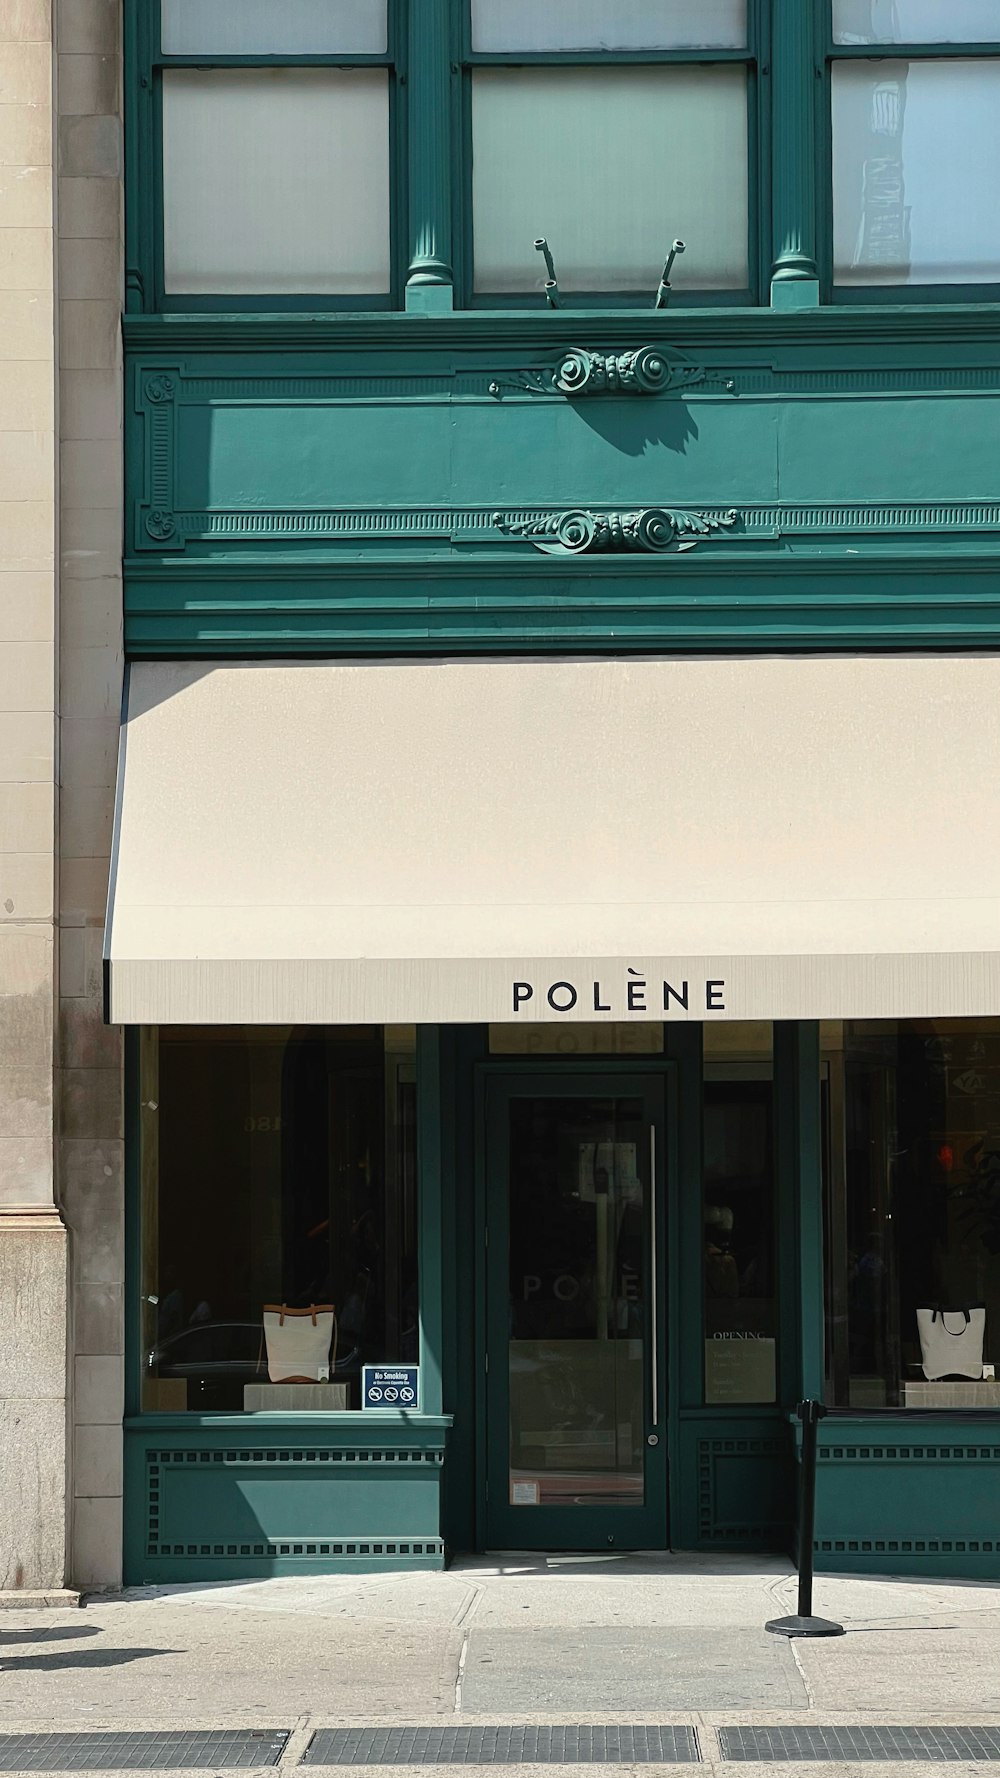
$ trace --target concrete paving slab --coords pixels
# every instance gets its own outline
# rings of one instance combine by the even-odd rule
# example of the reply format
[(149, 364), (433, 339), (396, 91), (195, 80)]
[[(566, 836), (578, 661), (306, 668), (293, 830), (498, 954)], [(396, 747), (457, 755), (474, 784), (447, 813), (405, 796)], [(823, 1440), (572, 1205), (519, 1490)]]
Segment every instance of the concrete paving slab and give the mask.
[(460, 1697), (464, 1720), (664, 1720), (684, 1720), (685, 1710), (710, 1714), (711, 1721), (947, 1721), (1000, 1720), (1000, 1584), (822, 1576), (816, 1582), (816, 1609), (845, 1623), (847, 1636), (818, 1644), (765, 1637), (763, 1623), (792, 1609), (796, 1581), (787, 1561), (753, 1557), (633, 1556), (611, 1562), (531, 1555), (462, 1562), (446, 1573), (284, 1578), (261, 1582), (149, 1589), (86, 1601), (84, 1609), (0, 1613), (0, 1726), (174, 1726), (179, 1719), (209, 1727), (379, 1721), (431, 1723), (455, 1714), (461, 1650), (467, 1650)]
[(471, 1629), (461, 1688), (462, 1709), (481, 1714), (495, 1711), (507, 1716), (559, 1707), (570, 1713), (614, 1711), (625, 1721), (635, 1712), (665, 1712), (767, 1704), (798, 1710), (808, 1708), (808, 1693), (787, 1642), (754, 1629), (684, 1627), (684, 1631), (580, 1624), (575, 1628)]
[(481, 1592), (473, 1579), (459, 1570), (446, 1573), (408, 1573), (365, 1575), (278, 1577), (259, 1582), (205, 1583), (198, 1585), (136, 1588), (93, 1602), (106, 1612), (128, 1611), (138, 1605), (221, 1611), (288, 1613), (298, 1616), (341, 1617), (352, 1620), (449, 1625), (460, 1622)]
[(815, 1711), (819, 1714), (830, 1708), (888, 1712), (887, 1719), (908, 1721), (910, 1713), (932, 1707), (950, 1714), (954, 1722), (965, 1722), (971, 1713), (1000, 1710), (1000, 1614), (984, 1612), (933, 1623), (907, 1621), (874, 1629), (848, 1622), (848, 1634), (820, 1645), (803, 1640), (796, 1643), (796, 1656)]
[(453, 1712), (461, 1635), (446, 1625), (394, 1619), (368, 1620), (364, 1628), (313, 1615), (255, 1611), (222, 1613), (194, 1606), (182, 1613), (139, 1602), (126, 1609), (107, 1604), (87, 1608), (84, 1627), (99, 1633), (84, 1640), (65, 1638), (67, 1623), (46, 1618), (46, 1636), (23, 1640), (30, 1623), (6, 1620), (0, 1633), (0, 1727), (15, 1721), (61, 1725), (116, 1718), (136, 1727), (155, 1715), (173, 1722), (197, 1712), (222, 1726), (285, 1718), (318, 1709), (354, 1717), (415, 1710), (430, 1717)]

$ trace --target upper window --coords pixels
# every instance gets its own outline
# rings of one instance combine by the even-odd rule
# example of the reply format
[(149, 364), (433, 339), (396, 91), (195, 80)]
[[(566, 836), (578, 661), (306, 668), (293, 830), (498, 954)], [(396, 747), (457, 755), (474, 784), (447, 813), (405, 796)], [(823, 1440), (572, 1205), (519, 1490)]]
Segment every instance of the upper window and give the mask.
[(654, 50), (747, 47), (747, 0), (614, 0), (555, 0), (547, 6), (536, 0), (472, 0), (472, 49), (487, 52), (602, 50)]
[(156, 62), (162, 123), (162, 286), (165, 299), (320, 297), (356, 301), (388, 300), (391, 287), (390, 133), (392, 104), (388, 0), (284, 0), (280, 7), (266, 0), (161, 0), (159, 55)]
[(161, 0), (161, 48), (165, 55), (384, 54), (388, 47), (387, 0), (316, 0), (252, 0)]
[[(348, 308), (433, 307), (652, 306), (668, 259), (674, 303), (734, 305), (767, 301), (768, 268), (791, 242), (806, 269), (815, 261), (826, 301), (996, 300), (1000, 274), (1000, 0), (800, 0), (801, 15), (770, 0), (433, 0), (130, 0), (129, 298), (151, 308)], [(422, 286), (454, 286), (433, 300)]]
[(747, 293), (750, 283), (748, 204), (750, 52), (746, 0), (569, 0), (473, 0), (471, 18), (472, 286), (479, 298), (540, 295), (552, 276), (534, 243), (546, 240), (560, 292), (653, 296), (672, 240), (684, 240), (687, 252), (675, 262), (672, 283), (679, 289)]
[[(836, 286), (974, 286), (1000, 283), (1000, 198), (993, 170), (1000, 161), (1000, 11), (995, 0), (833, 0), (835, 56), (832, 69), (833, 269)], [(885, 57), (888, 46), (903, 46), (906, 55)]]
[(837, 44), (960, 43), (1000, 43), (1000, 17), (996, 0), (833, 0), (834, 37)]

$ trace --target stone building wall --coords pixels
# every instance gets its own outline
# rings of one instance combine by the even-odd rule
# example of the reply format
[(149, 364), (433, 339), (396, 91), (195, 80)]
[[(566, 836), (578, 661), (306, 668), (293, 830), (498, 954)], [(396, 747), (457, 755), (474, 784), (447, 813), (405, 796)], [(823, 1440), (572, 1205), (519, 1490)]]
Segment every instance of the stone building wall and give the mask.
[(0, 9), (0, 1325), (0, 1590), (109, 1585), (120, 1579), (122, 1356), (122, 1121), (120, 1037), (102, 1027), (100, 963), (121, 687), (121, 370), (122, 209), (119, 0), (5, 0)]
[(122, 431), (123, 171), (120, 0), (57, 0), (59, 399), (60, 521), (59, 644), (60, 762), (58, 905), (60, 960), (58, 991), (59, 1072), (57, 1165), (63, 1211), (70, 1233), (72, 1401), (70, 1580), (80, 1588), (116, 1585), (121, 1577), (124, 1226), (121, 1034), (103, 1025), (102, 960), (122, 686)]

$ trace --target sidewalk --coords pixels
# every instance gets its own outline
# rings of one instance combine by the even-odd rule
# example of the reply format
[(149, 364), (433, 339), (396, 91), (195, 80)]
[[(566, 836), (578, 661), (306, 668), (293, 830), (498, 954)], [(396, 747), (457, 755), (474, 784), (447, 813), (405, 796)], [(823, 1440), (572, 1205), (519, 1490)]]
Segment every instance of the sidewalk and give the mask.
[[(283, 1766), (301, 1754), (315, 1725), (565, 1722), (695, 1723), (708, 1771), (719, 1754), (714, 1731), (727, 1724), (1000, 1724), (1000, 1584), (819, 1576), (815, 1609), (846, 1624), (848, 1635), (818, 1643), (765, 1635), (764, 1621), (794, 1609), (795, 1578), (785, 1561), (753, 1558), (638, 1557), (610, 1560), (528, 1556), (464, 1562), (445, 1573), (303, 1579), (137, 1591), (89, 1600), (83, 1610), (0, 1614), (0, 1730), (211, 1727), (295, 1729)], [(803, 1778), (815, 1768), (797, 1763), (776, 1768)], [(881, 1765), (858, 1766), (873, 1778)], [(814, 1771), (849, 1770), (827, 1763)]]

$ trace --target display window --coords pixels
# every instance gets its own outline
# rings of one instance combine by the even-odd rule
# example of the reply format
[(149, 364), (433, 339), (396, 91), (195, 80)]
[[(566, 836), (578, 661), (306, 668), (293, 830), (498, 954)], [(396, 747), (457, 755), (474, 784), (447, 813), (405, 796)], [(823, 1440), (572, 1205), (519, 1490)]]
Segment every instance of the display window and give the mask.
[(770, 1022), (730, 1023), (704, 1028), (703, 1129), (703, 1202), (705, 1402), (710, 1405), (774, 1403), (777, 1399), (777, 1328), (773, 1028)]
[(415, 1033), (412, 1027), (169, 1028), (140, 1033), (142, 1410), (148, 1412), (336, 1411), (361, 1408), (363, 1367), (416, 1365), (418, 1357), (415, 1099)]
[(1000, 1408), (1000, 1389), (994, 1375), (1000, 1319), (1000, 1019), (848, 1022), (824, 1028), (824, 1073), (827, 1116), (825, 1216), (828, 1402), (841, 1407), (971, 1411)]

